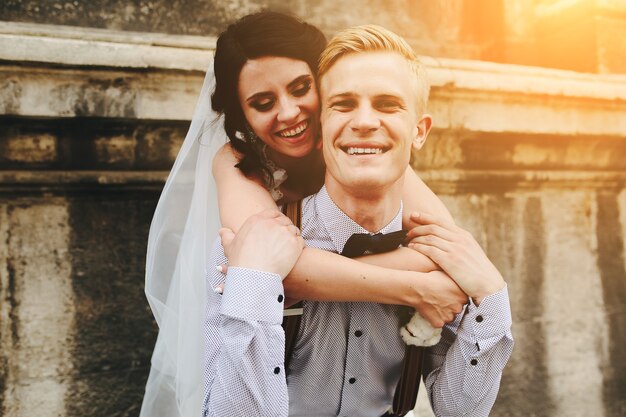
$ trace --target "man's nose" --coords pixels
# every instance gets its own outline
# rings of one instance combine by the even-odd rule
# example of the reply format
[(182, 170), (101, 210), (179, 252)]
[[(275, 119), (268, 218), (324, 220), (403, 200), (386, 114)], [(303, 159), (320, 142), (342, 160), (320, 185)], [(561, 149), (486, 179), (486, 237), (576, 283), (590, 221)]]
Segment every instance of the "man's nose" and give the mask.
[(296, 120), (300, 113), (300, 107), (296, 101), (288, 98), (284, 98), (279, 101), (279, 109), (277, 118), (279, 122), (283, 123), (287, 123), (292, 122)]
[(377, 130), (380, 126), (380, 120), (377, 115), (375, 111), (371, 106), (367, 105), (362, 105), (356, 111), (350, 125), (351, 129), (356, 132), (365, 133), (371, 132)]

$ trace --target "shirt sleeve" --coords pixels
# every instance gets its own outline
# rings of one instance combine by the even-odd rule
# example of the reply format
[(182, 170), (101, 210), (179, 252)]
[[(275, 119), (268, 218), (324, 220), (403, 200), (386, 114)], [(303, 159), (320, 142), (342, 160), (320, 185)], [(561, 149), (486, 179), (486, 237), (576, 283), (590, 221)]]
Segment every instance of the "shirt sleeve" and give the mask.
[(440, 342), (427, 350), (423, 371), (424, 380), (435, 415), (476, 416), (488, 416), (497, 396), (503, 369), (511, 355), (514, 343), (511, 331), (512, 320), (507, 286), (502, 290), (487, 297), (477, 306), (470, 302), (453, 322), (444, 326)]
[[(282, 281), (279, 275), (244, 268), (230, 267), (226, 277), (209, 264), (207, 282), (207, 312), (204, 325), (205, 355), (205, 370), (204, 374), (205, 390), (203, 409), (203, 417), (288, 416), (288, 398), (284, 366), (284, 333), (281, 325), (284, 300)], [(213, 293), (213, 287), (225, 281), (224, 296)], [(224, 255), (220, 246), (218, 258)], [(217, 264), (215, 256), (211, 259)]]

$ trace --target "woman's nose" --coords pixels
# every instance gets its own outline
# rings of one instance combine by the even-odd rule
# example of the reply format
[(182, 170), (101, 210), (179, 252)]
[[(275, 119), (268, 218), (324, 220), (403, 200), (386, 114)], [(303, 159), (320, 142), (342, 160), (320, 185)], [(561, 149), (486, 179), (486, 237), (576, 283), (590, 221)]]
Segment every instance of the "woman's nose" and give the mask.
[(294, 121), (299, 116), (300, 112), (300, 107), (296, 101), (291, 99), (284, 99), (280, 101), (279, 113), (277, 117), (279, 122), (284, 123), (288, 123)]

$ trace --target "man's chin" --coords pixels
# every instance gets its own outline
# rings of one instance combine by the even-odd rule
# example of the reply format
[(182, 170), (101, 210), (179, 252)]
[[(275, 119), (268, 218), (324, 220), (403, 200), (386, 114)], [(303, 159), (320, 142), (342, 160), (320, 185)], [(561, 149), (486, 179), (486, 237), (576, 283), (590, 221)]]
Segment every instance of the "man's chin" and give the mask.
[(374, 193), (378, 190), (383, 190), (389, 187), (391, 184), (387, 181), (382, 180), (380, 177), (373, 177), (369, 178), (365, 177), (360, 177), (356, 178), (352, 178), (348, 180), (343, 183), (343, 187), (353, 192), (358, 192), (358, 194), (369, 195)]

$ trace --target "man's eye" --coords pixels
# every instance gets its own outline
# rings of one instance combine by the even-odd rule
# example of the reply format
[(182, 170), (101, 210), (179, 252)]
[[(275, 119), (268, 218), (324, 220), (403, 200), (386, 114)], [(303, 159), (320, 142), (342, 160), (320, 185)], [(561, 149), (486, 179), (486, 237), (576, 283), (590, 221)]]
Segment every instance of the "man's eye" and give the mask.
[(262, 112), (270, 110), (273, 106), (274, 102), (275, 101), (270, 99), (266, 99), (264, 100), (254, 101), (250, 103), (251, 107), (252, 107), (258, 111)]
[(395, 101), (391, 100), (382, 100), (376, 103), (376, 108), (382, 111), (391, 111), (402, 108), (401, 104)]
[(310, 91), (311, 87), (311, 81), (307, 81), (301, 84), (292, 91), (292, 94), (297, 97), (301, 97), (305, 95)]
[(352, 109), (354, 106), (354, 102), (351, 100), (340, 100), (331, 103), (330, 107), (337, 110), (342, 111), (346, 111)]

